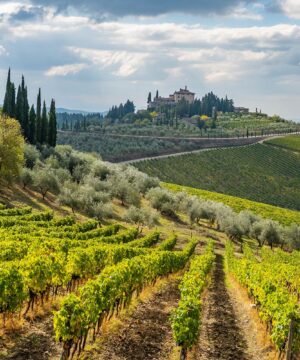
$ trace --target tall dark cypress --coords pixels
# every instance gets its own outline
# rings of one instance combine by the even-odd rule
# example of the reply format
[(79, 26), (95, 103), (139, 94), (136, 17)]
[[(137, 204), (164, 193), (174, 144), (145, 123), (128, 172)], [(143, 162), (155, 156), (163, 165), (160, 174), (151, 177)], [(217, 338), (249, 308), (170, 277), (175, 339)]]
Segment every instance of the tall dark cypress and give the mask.
[(41, 144), (45, 144), (47, 143), (48, 135), (48, 118), (46, 106), (45, 100), (43, 103), (42, 115), (41, 122)]
[(6, 86), (6, 90), (3, 105), (3, 113), (9, 115), (9, 102), (11, 87), (11, 80), (10, 82), (11, 74), (10, 76), (11, 71), (9, 67), (8, 73)]
[(36, 142), (41, 144), (42, 142), (42, 132), (41, 107), (41, 90), (39, 87), (39, 90), (37, 98), (36, 115)]
[(34, 107), (34, 105), (32, 105), (30, 109), (29, 116), (29, 133), (28, 140), (31, 144), (35, 144), (36, 142), (36, 115)]
[(16, 99), (15, 87), (14, 83), (11, 83), (10, 86), (10, 100), (9, 98), (10, 104), (10, 117), (15, 118), (16, 112)]
[(23, 99), (22, 95), (21, 86), (19, 85), (18, 87), (16, 103), (16, 119), (20, 122), (21, 126), (23, 122), (23, 111), (22, 113), (23, 105)]
[(14, 85), (11, 81), (11, 71), (9, 67), (8, 73), (6, 87), (5, 95), (3, 105), (3, 113), (11, 117), (14, 117), (15, 115), (15, 89)]
[(57, 132), (57, 127), (56, 114), (55, 103), (54, 99), (52, 99), (50, 109), (49, 116), (49, 120), (48, 143), (50, 146), (54, 147), (56, 146)]
[[(22, 89), (23, 99), (23, 110), (22, 108), (23, 114), (23, 124), (24, 134), (26, 139), (29, 139), (30, 136), (29, 131), (30, 133), (29, 126), (29, 110), (28, 95), (27, 88), (24, 83), (24, 88)], [(22, 84), (23, 86), (23, 81)]]

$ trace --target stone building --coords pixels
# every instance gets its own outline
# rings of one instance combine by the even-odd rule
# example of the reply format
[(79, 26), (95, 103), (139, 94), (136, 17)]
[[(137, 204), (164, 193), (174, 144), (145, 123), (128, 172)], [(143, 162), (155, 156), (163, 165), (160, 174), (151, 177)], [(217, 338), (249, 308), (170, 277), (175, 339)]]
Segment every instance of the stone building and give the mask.
[(179, 102), (184, 99), (186, 101), (190, 104), (194, 102), (195, 98), (195, 93), (191, 92), (187, 89), (186, 85), (185, 88), (178, 91), (175, 91), (174, 94), (169, 95), (169, 97), (164, 97), (158, 96), (160, 97), (155, 97), (148, 105), (148, 109), (153, 109), (158, 110), (162, 107), (167, 106), (174, 106)]

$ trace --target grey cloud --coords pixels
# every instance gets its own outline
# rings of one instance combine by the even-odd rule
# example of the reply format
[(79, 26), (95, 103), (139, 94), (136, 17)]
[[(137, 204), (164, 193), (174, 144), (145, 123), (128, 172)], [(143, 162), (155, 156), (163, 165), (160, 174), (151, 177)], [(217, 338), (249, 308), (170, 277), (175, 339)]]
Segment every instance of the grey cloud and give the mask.
[(11, 14), (9, 19), (12, 21), (22, 22), (27, 21), (34, 21), (42, 18), (45, 14), (45, 12), (42, 7), (37, 6), (33, 6), (29, 8), (23, 7), (19, 9), (18, 10), (18, 11), (12, 14)]
[(33, 0), (33, 2), (40, 5), (53, 6), (59, 11), (63, 11), (72, 8), (88, 13), (101, 18), (106, 14), (119, 17), (130, 15), (145, 16), (154, 16), (162, 14), (178, 12), (178, 13), (201, 14), (221, 14), (230, 12), (233, 8), (242, 3), (247, 3), (254, 2), (254, 0), (209, 0), (190, 0), (186, 1), (182, 0), (112, 0), (90, 0), (86, 1), (78, 0)]

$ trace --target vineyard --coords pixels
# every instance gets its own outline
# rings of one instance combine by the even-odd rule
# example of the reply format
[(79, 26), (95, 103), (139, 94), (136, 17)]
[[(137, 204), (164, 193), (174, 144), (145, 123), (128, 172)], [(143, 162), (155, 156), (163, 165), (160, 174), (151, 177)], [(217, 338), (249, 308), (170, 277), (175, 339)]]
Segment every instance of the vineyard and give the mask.
[(273, 139), (266, 141), (266, 143), (275, 146), (280, 147), (285, 149), (290, 150), (297, 152), (299, 152), (300, 150), (300, 136), (295, 136), (297, 135), (291, 136), (293, 135), (289, 136)]
[[(236, 247), (227, 240), (226, 234), (216, 232), (211, 224), (201, 225), (192, 237), (188, 236), (189, 230), (185, 224), (179, 225), (164, 219), (156, 230), (148, 230), (143, 234), (136, 228), (123, 223), (115, 223), (101, 227), (96, 219), (78, 223), (73, 216), (58, 218), (50, 211), (33, 211), (31, 207), (9, 208), (2, 206), (0, 210), (0, 308), (2, 319), (0, 346), (0, 359), (72, 359), (117, 359), (116, 352), (121, 352), (124, 359), (153, 359), (154, 353), (160, 359), (217, 359), (221, 351), (225, 359), (242, 359), (256, 349), (240, 348), (242, 342), (235, 344), (226, 332), (236, 337), (243, 337), (244, 328), (231, 325), (239, 321), (234, 309), (229, 306), (231, 301), (237, 301), (225, 286), (223, 262), (225, 258), (226, 271), (248, 291), (249, 296), (259, 309), (258, 313), (268, 330), (270, 346), (267, 359), (276, 354), (297, 354), (300, 345), (299, 332), (300, 317), (299, 308), (299, 275), (300, 254), (295, 251), (289, 254), (281, 250), (273, 251), (265, 247), (254, 254), (248, 245), (244, 245), (243, 256), (236, 256)], [(30, 350), (22, 339), (36, 335), (35, 326), (43, 326), (47, 322), (47, 342), (46, 349), (39, 348), (37, 344), (30, 342)], [(208, 325), (215, 322), (223, 334), (219, 337), (220, 343), (213, 341), (207, 348), (205, 336), (218, 331)], [(164, 309), (165, 303), (169, 304), (166, 313), (160, 314), (166, 325), (155, 328), (156, 321), (151, 315), (155, 309)], [(110, 326), (119, 318), (123, 319), (117, 330), (111, 330)], [(137, 320), (140, 315), (148, 325), (143, 328)], [(136, 344), (136, 336), (146, 337), (149, 344), (141, 340)], [(224, 302), (223, 306), (213, 300), (219, 298)], [(150, 344), (154, 341), (158, 342), (153, 349)], [(176, 233), (170, 233), (175, 224)], [(20, 331), (20, 337), (12, 336)], [(123, 331), (121, 338), (116, 334)], [(291, 327), (294, 335), (291, 340)], [(147, 309), (141, 314), (143, 307)]]
[(267, 219), (271, 219), (279, 222), (284, 225), (290, 225), (294, 223), (296, 224), (300, 223), (300, 212), (283, 208), (253, 201), (237, 197), (195, 188), (173, 184), (167, 183), (161, 184), (166, 188), (173, 191), (178, 192), (184, 191), (191, 195), (196, 196), (202, 199), (215, 201), (222, 203), (231, 207), (234, 211), (239, 212), (244, 210), (248, 210)]
[[(16, 321), (33, 319), (39, 308), (52, 303), (56, 303), (56, 299), (63, 299), (54, 317), (54, 330), (57, 341), (62, 343), (62, 358), (67, 359), (76, 353), (80, 354), (84, 350), (89, 333), (93, 331), (92, 339), (100, 331), (102, 321), (109, 319), (124, 308), (128, 307), (133, 297), (138, 297), (144, 288), (154, 284), (160, 278), (184, 268), (198, 243), (195, 239), (187, 240), (182, 251), (173, 251), (178, 237), (173, 234), (163, 240), (161, 232), (153, 231), (142, 237), (137, 228), (127, 228), (117, 223), (100, 228), (96, 220), (89, 220), (83, 223), (76, 223), (73, 217), (69, 216), (57, 220), (51, 212), (34, 212), (28, 207), (7, 209), (3, 206), (0, 211), (0, 230), (1, 234), (0, 251), (0, 299), (3, 330), (10, 328)], [(1, 345), (0, 359), (10, 358), (4, 351), (10, 351)]]
[(220, 149), (208, 151), (202, 153), (162, 159), (143, 161), (134, 164), (138, 169), (152, 176), (156, 176), (163, 181), (180, 185), (194, 187), (264, 203), (296, 210), (300, 210), (300, 199), (299, 195), (300, 177), (300, 156), (291, 152), (287, 152), (281, 149), (262, 144), (259, 144), (242, 148)]

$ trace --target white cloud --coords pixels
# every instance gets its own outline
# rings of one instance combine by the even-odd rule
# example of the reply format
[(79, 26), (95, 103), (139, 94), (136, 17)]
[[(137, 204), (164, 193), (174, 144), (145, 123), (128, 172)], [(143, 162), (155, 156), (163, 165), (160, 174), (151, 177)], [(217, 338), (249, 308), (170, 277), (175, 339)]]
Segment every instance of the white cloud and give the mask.
[(282, 0), (281, 3), (281, 7), (287, 16), (292, 17), (290, 18), (300, 19), (300, 1), (298, 0)]
[(0, 55), (8, 55), (8, 53), (4, 46), (0, 45)]
[(74, 74), (78, 73), (84, 69), (87, 68), (88, 65), (83, 63), (79, 63), (75, 64), (68, 64), (60, 66), (56, 66), (52, 67), (45, 72), (45, 75), (48, 76), (52, 77), (55, 76), (66, 76), (70, 74)]
[(95, 65), (99, 65), (103, 68), (111, 67), (115, 68), (112, 72), (113, 74), (118, 76), (125, 77), (129, 76), (133, 74), (140, 68), (144, 65), (144, 61), (149, 57), (149, 53), (144, 53), (124, 51), (113, 51), (93, 49), (81, 48), (70, 48), (71, 51), (80, 56), (80, 58), (90, 61)]
[[(228, 17), (232, 17), (238, 19), (257, 20), (255, 21), (263, 20), (263, 18), (262, 14), (252, 11), (245, 7), (239, 6), (231, 13), (233, 14), (228, 15)], [(257, 9), (260, 9), (258, 6)]]

